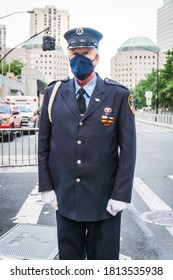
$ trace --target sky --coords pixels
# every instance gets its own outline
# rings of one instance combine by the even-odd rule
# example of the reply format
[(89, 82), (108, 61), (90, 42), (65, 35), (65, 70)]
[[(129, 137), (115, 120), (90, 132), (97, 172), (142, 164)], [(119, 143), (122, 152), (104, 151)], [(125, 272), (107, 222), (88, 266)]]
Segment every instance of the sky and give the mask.
[[(69, 10), (70, 16), (70, 28), (82, 27), (90, 27), (98, 30), (103, 34), (103, 38), (100, 43), (99, 47), (100, 57), (100, 61), (96, 71), (102, 76), (102, 78), (110, 76), (110, 60), (116, 53), (118, 49), (128, 38), (140, 36), (149, 38), (155, 43), (157, 43), (157, 10), (163, 6), (163, 0), (89, 0), (85, 1), (81, 0), (8, 0), (0, 0), (0, 17), (7, 15), (11, 13), (31, 10), (34, 8), (39, 8), (44, 7), (47, 5), (52, 5), (59, 9)], [(0, 24), (6, 24), (7, 42), (7, 47), (13, 48), (14, 47), (26, 40), (30, 37), (29, 30), (30, 14), (25, 13), (12, 15), (0, 20)]]

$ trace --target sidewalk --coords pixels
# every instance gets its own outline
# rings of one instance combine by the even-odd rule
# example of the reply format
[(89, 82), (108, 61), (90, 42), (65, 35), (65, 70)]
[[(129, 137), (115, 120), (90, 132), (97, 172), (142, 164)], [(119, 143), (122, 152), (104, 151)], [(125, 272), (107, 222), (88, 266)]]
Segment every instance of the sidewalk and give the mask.
[(4, 166), (0, 167), (0, 174), (3, 173), (1, 174), (8, 173), (37, 173), (38, 171), (38, 166), (20, 166), (14, 167), (16, 166), (2, 167)]
[(149, 124), (158, 126), (167, 128), (172, 129), (173, 129), (173, 125), (167, 124), (164, 123), (151, 121), (143, 119), (136, 117), (136, 121), (137, 121)]

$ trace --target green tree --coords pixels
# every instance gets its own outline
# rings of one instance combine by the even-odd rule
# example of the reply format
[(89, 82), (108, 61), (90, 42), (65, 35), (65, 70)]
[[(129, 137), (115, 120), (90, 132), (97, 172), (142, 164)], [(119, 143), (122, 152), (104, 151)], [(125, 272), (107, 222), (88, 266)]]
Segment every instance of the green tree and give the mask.
[(167, 53), (166, 63), (165, 63), (164, 67), (160, 72), (160, 82), (159, 86), (160, 90), (159, 101), (160, 105), (164, 110), (167, 109), (170, 111), (173, 111), (173, 50), (169, 50)]
[(153, 69), (151, 73), (146, 75), (146, 79), (145, 80), (141, 80), (135, 88), (133, 92), (133, 96), (134, 102), (136, 109), (137, 109), (141, 108), (146, 107), (146, 101), (145, 92), (148, 91), (152, 91), (153, 93), (152, 104), (152, 108), (155, 108), (155, 100), (157, 89), (156, 91), (157, 84), (156, 86), (157, 76), (157, 71)]
[(3, 63), (1, 61), (0, 68), (0, 72), (2, 75), (2, 66), (3, 68), (3, 75), (6, 75), (9, 70), (11, 71), (9, 72), (13, 72), (15, 76), (20, 75), (21, 75), (21, 71), (24, 65), (24, 64), (17, 60), (15, 60), (10, 63), (11, 64)]
[[(168, 109), (169, 111), (173, 111), (173, 50), (169, 50), (166, 55), (167, 55), (166, 62), (163, 68), (159, 69), (158, 78), (158, 94), (159, 108), (164, 110)], [(151, 73), (146, 75), (146, 79), (140, 81), (133, 91), (133, 96), (135, 107), (138, 109), (146, 106), (146, 102), (145, 93), (147, 91), (152, 91), (153, 93), (151, 109), (155, 109), (156, 104), (157, 82), (157, 70), (153, 69)]]

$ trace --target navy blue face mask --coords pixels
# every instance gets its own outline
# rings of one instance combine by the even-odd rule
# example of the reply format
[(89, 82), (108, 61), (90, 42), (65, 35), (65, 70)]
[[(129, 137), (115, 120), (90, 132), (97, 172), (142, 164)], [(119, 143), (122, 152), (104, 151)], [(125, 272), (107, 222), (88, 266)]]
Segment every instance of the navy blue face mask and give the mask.
[(75, 77), (79, 79), (80, 80), (84, 80), (88, 78), (94, 70), (94, 68), (93, 63), (92, 63), (95, 59), (92, 61), (88, 58), (82, 55), (78, 54), (74, 56), (70, 61), (71, 70)]

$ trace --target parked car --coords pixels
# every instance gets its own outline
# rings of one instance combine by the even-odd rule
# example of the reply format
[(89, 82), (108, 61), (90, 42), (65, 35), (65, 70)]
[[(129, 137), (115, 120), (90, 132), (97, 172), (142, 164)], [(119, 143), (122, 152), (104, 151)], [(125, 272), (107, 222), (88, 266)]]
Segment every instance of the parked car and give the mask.
[[(22, 116), (20, 112), (17, 107), (13, 104), (5, 103), (0, 103), (0, 129), (3, 129), (4, 133), (3, 131), (4, 136), (8, 136), (9, 135), (11, 141), (13, 140), (15, 132), (13, 131), (5, 131), (5, 129), (16, 128), (21, 128), (22, 124)], [(21, 135), (21, 131), (19, 130), (20, 131), (16, 131), (17, 136), (19, 136)]]
[(33, 111), (33, 110), (30, 106), (24, 105), (20, 105), (18, 104), (17, 106), (19, 109), (21, 113), (22, 117), (22, 126), (25, 127), (34, 128), (38, 127), (38, 113), (37, 111)]

